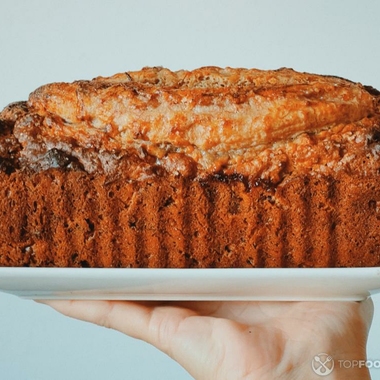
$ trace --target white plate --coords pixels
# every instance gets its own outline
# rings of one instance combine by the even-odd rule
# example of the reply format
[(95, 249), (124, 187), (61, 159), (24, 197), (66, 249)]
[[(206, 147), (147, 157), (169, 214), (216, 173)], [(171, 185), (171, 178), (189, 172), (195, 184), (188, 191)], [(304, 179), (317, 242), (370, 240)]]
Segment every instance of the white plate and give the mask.
[(380, 291), (380, 268), (354, 268), (308, 269), (86, 269), (64, 268), (0, 268), (0, 291), (31, 299), (108, 299), (151, 300), (361, 300)]

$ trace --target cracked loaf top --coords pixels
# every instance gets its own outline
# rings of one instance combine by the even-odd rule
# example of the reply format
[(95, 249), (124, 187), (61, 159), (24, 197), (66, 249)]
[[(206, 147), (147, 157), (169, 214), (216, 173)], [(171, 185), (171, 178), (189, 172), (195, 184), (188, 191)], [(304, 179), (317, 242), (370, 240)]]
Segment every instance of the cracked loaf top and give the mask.
[(379, 94), (376, 90), (341, 78), (296, 72), (290, 69), (268, 70), (205, 67), (190, 71), (183, 70), (174, 72), (159, 66), (132, 72), (121, 73), (107, 78), (101, 77), (69, 83), (53, 83), (40, 87), (30, 95), (27, 102), (9, 106), (0, 115), (0, 119), (14, 123), (14, 135), (21, 146), (20, 159), (43, 168), (50, 165), (45, 156), (53, 149), (76, 158), (87, 172), (114, 170), (123, 152), (133, 152), (140, 158), (153, 157), (156, 164), (181, 172), (189, 159), (199, 172), (205, 174), (221, 172), (228, 174), (237, 173), (275, 180), (284, 172), (317, 167), (322, 171), (344, 166), (364, 149), (377, 156), (378, 127), (380, 123)]

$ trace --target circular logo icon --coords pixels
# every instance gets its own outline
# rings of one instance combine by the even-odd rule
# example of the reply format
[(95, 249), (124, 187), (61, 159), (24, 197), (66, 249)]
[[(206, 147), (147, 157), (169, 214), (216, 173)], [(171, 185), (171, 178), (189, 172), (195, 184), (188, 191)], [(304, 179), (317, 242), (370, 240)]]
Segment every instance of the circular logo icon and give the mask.
[(334, 367), (334, 361), (332, 357), (328, 354), (324, 353), (320, 353), (320, 354), (314, 356), (312, 362), (312, 368), (315, 373), (320, 376), (328, 376), (333, 371)]

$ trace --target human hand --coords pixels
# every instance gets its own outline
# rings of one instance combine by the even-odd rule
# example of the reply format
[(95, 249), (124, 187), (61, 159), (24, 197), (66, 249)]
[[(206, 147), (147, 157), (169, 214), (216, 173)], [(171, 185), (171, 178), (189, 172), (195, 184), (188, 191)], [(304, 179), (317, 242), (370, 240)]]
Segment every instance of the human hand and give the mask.
[[(120, 331), (132, 337), (146, 341), (166, 353), (180, 364), (196, 379), (285, 379), (319, 379), (322, 378), (313, 372), (311, 363), (314, 357), (320, 353), (327, 353), (335, 360), (366, 360), (366, 342), (373, 315), (373, 306), (372, 299), (361, 302), (141, 302), (119, 301), (42, 301), (65, 315), (93, 323)], [(336, 366), (328, 379), (370, 379), (367, 367), (346, 369)]]

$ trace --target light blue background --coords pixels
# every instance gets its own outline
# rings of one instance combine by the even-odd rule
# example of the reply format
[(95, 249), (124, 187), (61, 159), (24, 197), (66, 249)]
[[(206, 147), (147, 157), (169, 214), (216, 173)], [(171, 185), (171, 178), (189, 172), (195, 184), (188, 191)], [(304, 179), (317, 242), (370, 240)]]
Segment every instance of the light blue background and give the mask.
[[(244, 1), (240, 0), (208, 1), (118, 1), (114, 0), (98, 1), (0, 0), (0, 109), (12, 101), (26, 99), (29, 93), (40, 85), (55, 81), (69, 81), (139, 69), (144, 66), (160, 65), (175, 69), (189, 69), (206, 65), (253, 67), (264, 69), (273, 69), (285, 66), (301, 71), (338, 75), (380, 88), (380, 2), (376, 0), (358, 1), (281, 1)], [(45, 306), (0, 293), (0, 380), (121, 379), (190, 379), (182, 368), (154, 348), (113, 331), (63, 317)], [(369, 342), (369, 359), (380, 360), (380, 296), (374, 296), (376, 311)], [(380, 379), (380, 369), (371, 371), (373, 379)]]

